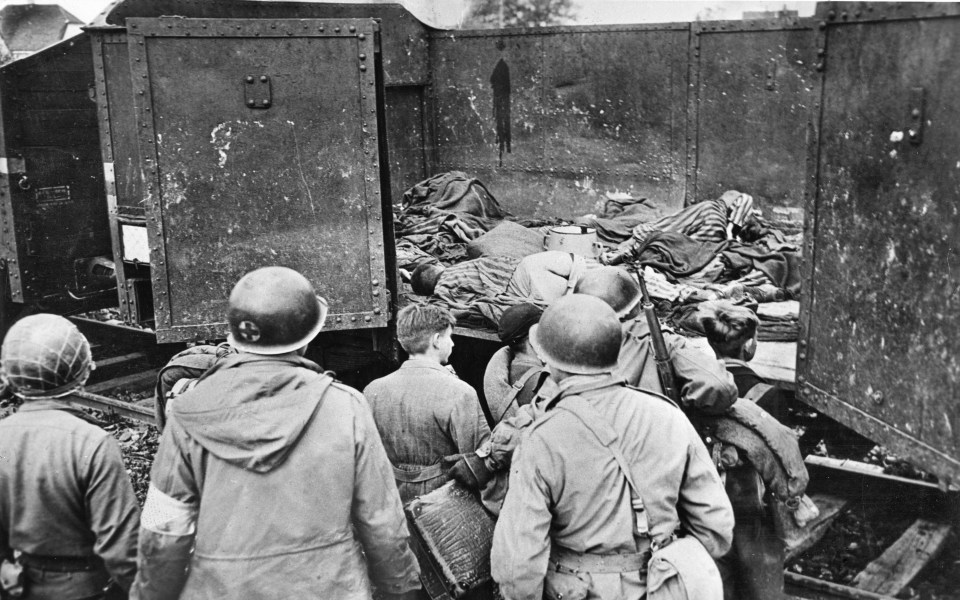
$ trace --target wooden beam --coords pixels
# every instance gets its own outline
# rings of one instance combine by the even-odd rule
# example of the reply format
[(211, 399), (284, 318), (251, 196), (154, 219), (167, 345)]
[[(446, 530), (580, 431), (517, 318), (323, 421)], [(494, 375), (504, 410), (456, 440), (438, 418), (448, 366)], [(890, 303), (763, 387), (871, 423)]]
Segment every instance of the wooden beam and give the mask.
[(893, 596), (879, 594), (844, 585), (826, 581), (788, 571), (784, 572), (786, 584), (826, 593), (835, 598), (844, 598), (852, 600), (896, 600)]
[(100, 394), (123, 388), (134, 391), (143, 391), (148, 389), (152, 389), (155, 385), (159, 369), (151, 369), (146, 371), (112, 379), (87, 386), (84, 389), (88, 392), (95, 394)]
[(151, 424), (155, 424), (155, 415), (153, 409), (95, 394), (85, 391), (77, 391), (64, 398), (69, 403), (108, 412), (113, 412), (121, 416)]
[(896, 595), (905, 588), (928, 563), (942, 550), (951, 529), (949, 525), (920, 518), (915, 521), (901, 536), (898, 540), (854, 578), (853, 583), (857, 588), (881, 594)]
[(849, 505), (850, 501), (844, 498), (825, 494), (816, 494), (810, 497), (818, 508), (820, 512), (819, 516), (803, 528), (794, 528), (786, 532), (786, 561), (792, 560), (821, 540), (830, 524), (840, 516), (845, 508)]

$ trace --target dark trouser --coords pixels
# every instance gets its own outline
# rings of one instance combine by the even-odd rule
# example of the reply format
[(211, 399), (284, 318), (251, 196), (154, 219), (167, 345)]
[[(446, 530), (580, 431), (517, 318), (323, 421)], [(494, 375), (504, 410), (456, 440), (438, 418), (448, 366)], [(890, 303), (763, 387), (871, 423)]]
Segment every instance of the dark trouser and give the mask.
[(26, 566), (25, 570), (27, 591), (23, 600), (98, 600), (103, 598), (103, 591), (109, 580), (108, 574), (103, 569), (83, 571), (61, 572)]
[(760, 482), (753, 467), (743, 466), (727, 470), (727, 490), (734, 508), (735, 522), (732, 548), (729, 553), (716, 561), (724, 583), (724, 600), (777, 600), (783, 597), (783, 577), (784, 544), (776, 535), (772, 517), (766, 507), (757, 501)]

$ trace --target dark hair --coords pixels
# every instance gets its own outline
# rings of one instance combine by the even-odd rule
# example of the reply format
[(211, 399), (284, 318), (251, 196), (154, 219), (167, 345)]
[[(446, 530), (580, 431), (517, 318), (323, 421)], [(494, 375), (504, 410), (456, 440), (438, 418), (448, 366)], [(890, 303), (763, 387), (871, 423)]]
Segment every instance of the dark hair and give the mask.
[(404, 350), (410, 354), (421, 354), (429, 348), (430, 339), (433, 334), (442, 334), (455, 324), (455, 320), (449, 311), (438, 306), (413, 304), (402, 309), (397, 316), (397, 334), (398, 340)]
[(728, 302), (718, 301), (716, 302), (704, 302), (697, 308), (701, 315), (701, 322), (709, 344), (719, 356), (737, 357), (741, 348), (756, 335), (759, 320), (756, 314), (747, 307), (734, 305)]
[(541, 307), (528, 303), (524, 303), (508, 307), (501, 316), (498, 325), (498, 336), (500, 340), (516, 350), (527, 338), (531, 327), (538, 322), (543, 311)]
[(435, 288), (444, 267), (435, 263), (424, 263), (415, 268), (411, 276), (411, 286), (414, 292), (419, 295), (430, 296), (434, 294)]

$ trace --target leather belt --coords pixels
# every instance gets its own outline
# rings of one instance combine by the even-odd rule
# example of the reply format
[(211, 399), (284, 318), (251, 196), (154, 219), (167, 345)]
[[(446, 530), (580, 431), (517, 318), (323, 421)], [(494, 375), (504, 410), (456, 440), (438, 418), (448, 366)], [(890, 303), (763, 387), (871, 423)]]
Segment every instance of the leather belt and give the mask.
[(414, 467), (406, 469), (395, 466), (393, 468), (394, 477), (396, 481), (406, 483), (419, 483), (435, 479), (444, 475), (443, 469), (440, 463), (423, 467), (412, 466)]
[(579, 553), (554, 544), (551, 549), (549, 562), (574, 572), (603, 573), (645, 572), (651, 555), (649, 548), (643, 552), (631, 553), (605, 554)]
[(38, 555), (22, 553), (17, 561), (24, 566), (45, 571), (66, 573), (98, 570), (104, 567), (102, 559), (96, 556), (68, 556)]

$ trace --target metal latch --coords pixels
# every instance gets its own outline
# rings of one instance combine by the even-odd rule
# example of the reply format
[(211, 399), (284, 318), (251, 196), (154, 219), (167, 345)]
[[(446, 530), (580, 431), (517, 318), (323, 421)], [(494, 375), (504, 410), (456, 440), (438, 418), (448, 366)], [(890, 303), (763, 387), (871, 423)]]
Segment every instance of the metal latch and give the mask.
[(924, 118), (924, 88), (918, 87), (910, 89), (910, 124), (908, 130), (908, 138), (911, 143), (919, 145), (922, 141)]
[(243, 84), (245, 103), (247, 107), (254, 109), (265, 109), (270, 107), (272, 103), (271, 81), (269, 76), (265, 75), (253, 76), (255, 75), (249, 75), (245, 77)]

